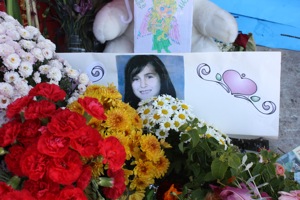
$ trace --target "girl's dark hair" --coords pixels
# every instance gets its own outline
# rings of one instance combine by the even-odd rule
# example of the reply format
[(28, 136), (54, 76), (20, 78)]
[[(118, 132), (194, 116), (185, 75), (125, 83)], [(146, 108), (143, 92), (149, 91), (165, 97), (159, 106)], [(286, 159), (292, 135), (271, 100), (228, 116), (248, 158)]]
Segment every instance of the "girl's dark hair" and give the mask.
[(129, 60), (126, 65), (125, 70), (125, 90), (124, 101), (130, 104), (133, 108), (137, 108), (140, 101), (140, 99), (135, 95), (133, 91), (132, 86), (133, 77), (134, 77), (144, 69), (147, 64), (151, 64), (156, 72), (160, 77), (160, 82), (161, 86), (159, 95), (160, 94), (167, 94), (175, 98), (176, 98), (176, 92), (174, 87), (172, 83), (167, 70), (163, 62), (155, 55), (136, 55), (129, 59)]

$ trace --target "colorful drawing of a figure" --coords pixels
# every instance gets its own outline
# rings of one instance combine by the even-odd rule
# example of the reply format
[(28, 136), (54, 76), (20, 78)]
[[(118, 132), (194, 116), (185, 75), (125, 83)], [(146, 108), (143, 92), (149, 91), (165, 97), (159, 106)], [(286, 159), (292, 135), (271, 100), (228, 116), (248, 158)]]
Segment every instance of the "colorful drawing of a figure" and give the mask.
[(170, 40), (171, 40), (179, 45), (179, 30), (177, 22), (175, 15), (177, 10), (177, 0), (153, 0), (153, 7), (149, 9), (142, 23), (140, 31), (138, 36), (143, 36), (151, 34), (153, 43), (152, 50), (156, 51), (161, 54), (162, 50), (168, 53), (170, 52), (169, 48), (172, 44)]

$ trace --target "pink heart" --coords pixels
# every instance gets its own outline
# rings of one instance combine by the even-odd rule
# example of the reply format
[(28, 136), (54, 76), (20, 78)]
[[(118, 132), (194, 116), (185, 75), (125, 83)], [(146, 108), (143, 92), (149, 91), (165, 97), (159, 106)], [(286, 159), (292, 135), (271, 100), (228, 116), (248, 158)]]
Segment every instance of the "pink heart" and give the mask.
[(242, 77), (237, 71), (233, 70), (228, 70), (223, 73), (223, 77), (224, 83), (228, 86), (231, 91), (232, 94), (250, 95), (254, 94), (257, 90), (257, 86), (255, 82), (250, 79), (246, 78), (245, 79), (243, 74)]

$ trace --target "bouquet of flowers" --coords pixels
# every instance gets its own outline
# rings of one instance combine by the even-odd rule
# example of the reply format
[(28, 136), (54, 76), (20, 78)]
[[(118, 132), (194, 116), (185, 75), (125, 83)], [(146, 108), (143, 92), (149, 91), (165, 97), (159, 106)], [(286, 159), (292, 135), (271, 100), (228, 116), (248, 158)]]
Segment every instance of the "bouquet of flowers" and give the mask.
[[(98, 11), (105, 3), (109, 2), (109, 0), (67, 0), (69, 1), (63, 0), (40, 0), (40, 2), (44, 2), (48, 5), (48, 9), (46, 9), (44, 16), (50, 17), (60, 23), (62, 30), (66, 37), (66, 41), (68, 45), (75, 39), (82, 51), (94, 51), (94, 44), (97, 40), (95, 39), (92, 31), (93, 23), (95, 16)], [(69, 50), (72, 50), (69, 45)]]
[[(95, 199), (104, 198), (115, 199), (121, 196), (125, 190), (125, 182), (124, 171), (122, 168), (126, 158), (125, 148), (116, 137), (112, 136), (103, 138), (96, 128), (92, 127), (89, 123), (91, 121), (100, 120), (105, 121), (107, 118), (103, 106), (97, 99), (89, 97), (85, 97), (78, 99), (78, 103), (81, 105), (83, 116), (66, 108), (59, 106), (61, 101), (65, 99), (66, 95), (65, 91), (55, 84), (44, 83), (40, 83), (30, 90), (28, 95), (23, 97), (19, 98), (8, 106), (7, 111), (7, 117), (11, 120), (0, 128), (0, 142), (1, 152), (4, 157), (1, 169), (0, 195), (2, 199), (14, 199), (20, 196), (24, 199), (63, 199)], [(97, 176), (95, 176), (95, 171), (97, 171)]]
[(5, 122), (5, 111), (8, 105), (20, 97), (27, 95), (30, 89), (40, 82), (47, 82), (57, 84), (65, 91), (67, 96), (62, 103), (66, 104), (69, 101), (77, 100), (78, 95), (85, 91), (86, 86), (89, 84), (89, 79), (86, 73), (81, 73), (69, 65), (68, 62), (58, 57), (55, 51), (56, 47), (51, 41), (43, 37), (37, 28), (30, 26), (23, 27), (17, 20), (3, 12), (0, 12), (0, 65), (0, 125)]
[[(83, 107), (79, 100), (82, 98), (93, 98), (98, 100), (103, 106), (106, 118), (105, 120), (93, 118), (88, 122), (88, 125), (95, 128), (100, 133), (103, 138), (116, 137), (121, 143), (124, 146), (126, 154), (126, 161), (122, 168), (125, 172), (126, 191), (122, 196), (122, 198), (137, 199), (143, 199), (149, 186), (155, 183), (156, 180), (162, 178), (165, 174), (169, 166), (169, 162), (165, 155), (160, 143), (156, 137), (150, 134), (143, 134), (141, 119), (135, 109), (134, 109), (128, 104), (121, 101), (122, 97), (114, 85), (111, 84), (107, 86), (93, 85), (88, 87), (84, 93), (80, 97), (78, 101), (75, 101), (67, 106), (71, 110), (84, 116), (85, 115)], [(93, 169), (93, 176), (98, 177), (102, 173), (95, 167)], [(99, 165), (95, 163), (95, 166)]]
[(172, 97), (167, 94), (141, 101), (137, 110), (141, 117), (144, 127), (148, 133), (155, 135), (161, 142), (170, 145), (164, 145), (167, 157), (170, 161), (170, 168), (162, 182), (157, 182), (158, 189), (156, 195), (157, 199), (234, 199), (248, 200), (255, 199), (278, 199), (281, 194), (285, 196), (291, 195), (295, 195), (300, 188), (300, 185), (294, 179), (293, 172), (285, 171), (283, 167), (276, 161), (281, 156), (272, 151), (266, 149), (262, 149), (258, 152), (243, 152), (236, 146), (232, 144), (229, 137), (215, 128), (200, 120), (193, 114), (191, 107), (181, 100)]

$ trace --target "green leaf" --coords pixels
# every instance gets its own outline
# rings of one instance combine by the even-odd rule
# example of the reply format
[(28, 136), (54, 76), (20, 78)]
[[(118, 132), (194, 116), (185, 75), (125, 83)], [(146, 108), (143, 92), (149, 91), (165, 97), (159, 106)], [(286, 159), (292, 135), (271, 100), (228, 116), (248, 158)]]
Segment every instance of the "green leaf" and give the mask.
[(196, 200), (201, 200), (205, 199), (206, 193), (207, 195), (207, 191), (203, 191), (202, 189), (195, 189), (197, 190), (193, 190), (191, 194), (191, 199)]
[(233, 168), (236, 169), (238, 169), (241, 164), (241, 161), (239, 156), (235, 154), (231, 154), (228, 159), (228, 165)]
[(200, 137), (197, 130), (193, 129), (189, 131), (189, 133), (191, 137), (192, 141), (191, 139), (192, 145), (192, 147), (196, 147), (200, 140)]
[(225, 162), (223, 162), (218, 159), (214, 159), (211, 166), (212, 175), (217, 179), (223, 179), (228, 168), (228, 164)]

